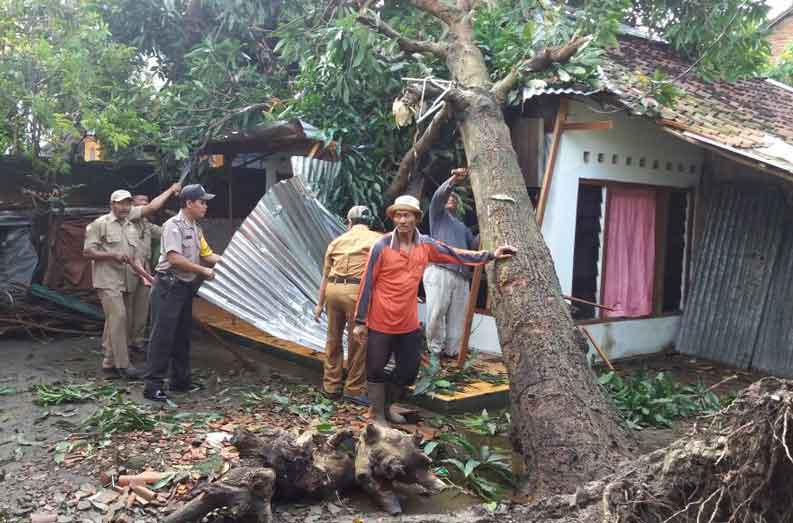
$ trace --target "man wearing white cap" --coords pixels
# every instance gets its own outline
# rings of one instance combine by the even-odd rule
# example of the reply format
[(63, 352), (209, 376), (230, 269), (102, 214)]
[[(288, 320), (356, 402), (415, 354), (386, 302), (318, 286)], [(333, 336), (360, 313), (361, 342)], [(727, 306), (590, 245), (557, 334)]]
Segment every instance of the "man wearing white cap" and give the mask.
[[(381, 237), (371, 249), (356, 305), (354, 336), (360, 339), (366, 338), (367, 382), (371, 418), (377, 423), (404, 423), (405, 419), (390, 408), (390, 404), (400, 399), (405, 388), (414, 382), (418, 372), (422, 347), (420, 343), (417, 298), (418, 287), (425, 269), (429, 263), (480, 265), (495, 259), (507, 259), (516, 252), (514, 248), (504, 245), (492, 252), (455, 249), (419, 232), (416, 227), (422, 216), (419, 201), (410, 195), (399, 196), (385, 212), (396, 226), (394, 231)], [(393, 353), (396, 365), (388, 379), (384, 370)]]
[(326, 307), (328, 326), (323, 377), (323, 393), (334, 400), (342, 396), (342, 386), (344, 385), (344, 398), (357, 404), (368, 404), (366, 393), (365, 353), (360, 342), (348, 335), (348, 373), (345, 385), (342, 380), (343, 370), (343, 334), (346, 327), (351, 335), (353, 324), (353, 315), (361, 279), (372, 244), (380, 238), (381, 234), (370, 230), (373, 215), (367, 207), (359, 205), (351, 208), (347, 215), (348, 231), (332, 241), (327, 248), (324, 261), (323, 278), (319, 291), (318, 302), (314, 312), (317, 322)]
[(132, 208), (132, 194), (125, 190), (116, 190), (111, 195), (110, 202), (111, 212), (98, 218), (87, 226), (83, 255), (92, 261), (92, 280), (101, 302), (105, 317), (102, 344), (105, 356), (102, 365), (103, 371), (110, 377), (120, 376), (134, 379), (140, 376), (140, 372), (129, 364), (127, 312), (132, 294), (141, 283), (138, 277), (129, 267), (129, 262), (136, 261), (141, 265), (137, 236), (138, 229), (135, 222), (152, 215), (162, 207), (169, 197), (180, 190), (180, 184), (175, 184), (146, 205)]

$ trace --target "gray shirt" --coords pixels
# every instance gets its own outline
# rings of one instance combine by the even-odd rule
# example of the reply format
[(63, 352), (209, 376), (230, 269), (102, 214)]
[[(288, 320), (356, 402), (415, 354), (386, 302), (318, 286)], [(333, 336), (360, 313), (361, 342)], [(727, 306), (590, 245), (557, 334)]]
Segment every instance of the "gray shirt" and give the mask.
[[(454, 248), (470, 250), (477, 250), (478, 242), (467, 226), (445, 208), (448, 198), (452, 194), (454, 177), (450, 177), (446, 182), (439, 186), (432, 198), (429, 211), (430, 236)], [(467, 278), (471, 276), (471, 269), (465, 265), (444, 264), (440, 266), (461, 274)]]
[(199, 226), (195, 222), (188, 220), (181, 211), (177, 215), (167, 220), (162, 227), (161, 247), (159, 260), (155, 270), (159, 272), (169, 272), (173, 274), (180, 280), (187, 282), (191, 282), (197, 277), (197, 273), (182, 271), (172, 266), (168, 261), (167, 256), (168, 252), (175, 252), (182, 255), (188, 260), (196, 264), (200, 263), (200, 248), (202, 232)]

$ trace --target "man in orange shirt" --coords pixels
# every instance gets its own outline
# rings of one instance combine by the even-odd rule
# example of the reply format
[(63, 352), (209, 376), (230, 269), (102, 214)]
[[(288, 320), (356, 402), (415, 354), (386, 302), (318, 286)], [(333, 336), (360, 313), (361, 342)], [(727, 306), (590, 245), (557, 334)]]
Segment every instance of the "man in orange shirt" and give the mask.
[[(347, 218), (348, 231), (332, 241), (327, 248), (324, 262), (323, 279), (319, 290), (318, 303), (314, 312), (315, 318), (318, 322), (324, 308), (327, 308), (328, 331), (325, 352), (323, 380), (323, 390), (326, 396), (336, 400), (342, 396), (343, 353), (342, 342), (345, 325), (352, 333), (353, 317), (358, 290), (372, 244), (382, 235), (369, 229), (373, 217), (371, 211), (365, 206), (355, 206), (348, 211)], [(365, 353), (360, 342), (348, 335), (348, 372), (343, 398), (358, 404), (368, 404), (366, 392)]]
[[(416, 225), (421, 219), (422, 213), (419, 201), (414, 197), (406, 195), (398, 197), (385, 213), (397, 225), (394, 231), (381, 237), (372, 247), (358, 297), (355, 318), (354, 336), (360, 339), (366, 338), (366, 359), (367, 383), (371, 417), (378, 423), (404, 423), (405, 419), (390, 408), (390, 403), (399, 399), (406, 387), (413, 384), (417, 376), (421, 354), (417, 300), (418, 287), (428, 263), (479, 265), (495, 259), (507, 259), (516, 252), (514, 248), (504, 245), (492, 252), (455, 249), (418, 232)], [(386, 391), (386, 376), (384, 370), (393, 353), (396, 364)]]

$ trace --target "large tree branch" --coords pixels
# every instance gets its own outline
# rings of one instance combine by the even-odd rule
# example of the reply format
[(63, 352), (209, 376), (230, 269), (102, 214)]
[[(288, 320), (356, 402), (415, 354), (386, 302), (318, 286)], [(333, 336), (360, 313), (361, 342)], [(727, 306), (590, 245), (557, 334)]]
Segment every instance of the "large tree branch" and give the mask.
[(409, 53), (427, 53), (432, 54), (441, 59), (445, 59), (447, 55), (447, 46), (436, 42), (428, 41), (420, 41), (411, 39), (404, 36), (385, 22), (381, 20), (372, 18), (364, 15), (359, 15), (357, 19), (361, 24), (365, 25), (391, 39), (395, 41), (404, 52)]
[(500, 80), (493, 86), (492, 91), (498, 102), (503, 104), (507, 95), (514, 87), (523, 72), (536, 72), (541, 71), (549, 67), (554, 63), (565, 63), (571, 59), (577, 52), (588, 44), (592, 39), (592, 35), (588, 36), (575, 38), (562, 46), (541, 49), (531, 58), (514, 67), (505, 77)]
[(458, 7), (447, 4), (442, 0), (410, 0), (410, 3), (415, 7), (427, 13), (432, 15), (451, 26), (457, 22), (466, 14), (460, 9)]
[(451, 106), (447, 102), (435, 115), (427, 128), (413, 146), (403, 157), (400, 163), (397, 175), (385, 193), (392, 197), (396, 196), (404, 192), (410, 181), (410, 174), (413, 168), (421, 157), (429, 151), (438, 138), (444, 125), (451, 115)]

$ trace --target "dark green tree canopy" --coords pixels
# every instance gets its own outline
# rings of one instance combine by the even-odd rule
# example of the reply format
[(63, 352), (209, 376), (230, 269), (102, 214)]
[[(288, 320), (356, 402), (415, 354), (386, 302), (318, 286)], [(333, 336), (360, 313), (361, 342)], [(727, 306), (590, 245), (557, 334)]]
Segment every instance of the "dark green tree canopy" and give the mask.
[[(361, 202), (383, 205), (383, 192), (400, 170), (400, 161), (417, 138), (413, 128), (399, 129), (392, 123), (391, 102), (407, 87), (402, 78), (448, 78), (444, 63), (418, 49), (407, 51), (387, 35), (390, 30), (419, 43), (439, 38), (449, 30), (443, 23), (402, 1), (377, 2), (329, 0), (270, 1), (188, 0), (94, 0), (33, 2), (29, 0), (0, 0), (0, 29), (5, 49), (0, 72), (0, 107), (7, 116), (0, 127), (0, 144), (9, 152), (39, 156), (42, 143), (60, 148), (61, 168), (68, 168), (69, 152), (85, 133), (96, 133), (111, 153), (144, 144), (156, 147), (164, 157), (179, 161), (213, 137), (275, 120), (301, 118), (320, 128), (340, 146), (343, 174), (333, 187), (325, 187), (336, 210)], [(762, 2), (747, 0), (565, 0), (494, 0), (474, 2), (473, 26), (493, 81), (502, 78), (541, 49), (563, 45), (574, 37), (591, 34), (595, 39), (564, 64), (531, 73), (519, 72), (520, 84), (576, 83), (597, 86), (599, 63), (604, 47), (614, 45), (621, 24), (637, 25), (667, 40), (698, 65), (692, 74), (731, 79), (758, 73), (766, 67), (768, 51), (762, 28), (767, 9)], [(453, 135), (423, 159), (408, 166), (418, 171), (437, 161), (446, 166), (464, 161)]]

